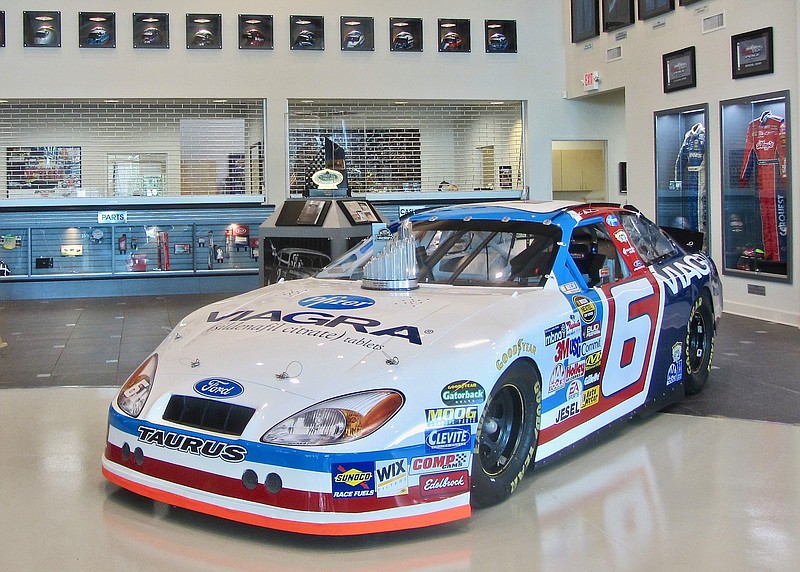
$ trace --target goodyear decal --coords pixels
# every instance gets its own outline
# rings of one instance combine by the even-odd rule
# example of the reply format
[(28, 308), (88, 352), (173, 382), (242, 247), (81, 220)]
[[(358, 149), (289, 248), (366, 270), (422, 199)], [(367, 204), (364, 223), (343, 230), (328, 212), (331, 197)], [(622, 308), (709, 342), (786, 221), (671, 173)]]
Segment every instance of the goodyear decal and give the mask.
[(515, 344), (508, 348), (496, 362), (496, 367), (498, 371), (503, 369), (506, 365), (516, 357), (523, 354), (535, 355), (537, 350), (535, 345), (524, 341), (523, 339), (519, 339)]

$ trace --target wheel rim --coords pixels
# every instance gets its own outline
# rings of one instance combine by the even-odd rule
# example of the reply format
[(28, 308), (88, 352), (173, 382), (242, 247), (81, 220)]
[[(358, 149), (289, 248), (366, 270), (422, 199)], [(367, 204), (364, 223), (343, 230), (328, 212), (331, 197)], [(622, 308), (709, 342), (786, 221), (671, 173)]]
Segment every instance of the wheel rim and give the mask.
[(703, 363), (708, 348), (707, 325), (703, 315), (699, 312), (695, 312), (689, 325), (688, 348), (688, 365), (691, 373), (698, 372)]
[(478, 453), (482, 469), (489, 475), (496, 475), (502, 473), (518, 448), (521, 437), (524, 417), (524, 407), (522, 395), (514, 386), (506, 385), (495, 394), (487, 405), (478, 439)]

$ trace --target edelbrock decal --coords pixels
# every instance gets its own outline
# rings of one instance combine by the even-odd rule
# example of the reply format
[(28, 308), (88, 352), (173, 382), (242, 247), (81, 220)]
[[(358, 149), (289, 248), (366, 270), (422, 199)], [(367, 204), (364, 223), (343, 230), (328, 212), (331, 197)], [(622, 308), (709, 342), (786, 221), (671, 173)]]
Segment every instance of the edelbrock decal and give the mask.
[(367, 297), (348, 295), (321, 295), (304, 298), (297, 303), (302, 307), (327, 310), (347, 310), (367, 308), (375, 304), (375, 300)]
[(195, 392), (206, 397), (221, 399), (229, 399), (240, 395), (244, 393), (244, 387), (239, 383), (233, 380), (218, 378), (209, 378), (200, 381), (195, 384), (193, 388)]

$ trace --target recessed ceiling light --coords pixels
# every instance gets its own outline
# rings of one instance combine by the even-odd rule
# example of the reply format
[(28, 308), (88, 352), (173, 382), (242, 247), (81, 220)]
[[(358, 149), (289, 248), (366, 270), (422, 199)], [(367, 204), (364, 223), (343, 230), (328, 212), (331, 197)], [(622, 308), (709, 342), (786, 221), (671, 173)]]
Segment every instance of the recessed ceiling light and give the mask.
[(225, 103), (228, 101), (225, 99), (215, 99), (211, 101), (214, 103)]
[(490, 105), (502, 105), (506, 102), (502, 101), (494, 101), (490, 102)]
[(116, 103), (120, 100), (112, 99), (106, 99), (105, 98), (104, 103)]
[(394, 101), (394, 104), (399, 105), (404, 105), (408, 103), (408, 101)]

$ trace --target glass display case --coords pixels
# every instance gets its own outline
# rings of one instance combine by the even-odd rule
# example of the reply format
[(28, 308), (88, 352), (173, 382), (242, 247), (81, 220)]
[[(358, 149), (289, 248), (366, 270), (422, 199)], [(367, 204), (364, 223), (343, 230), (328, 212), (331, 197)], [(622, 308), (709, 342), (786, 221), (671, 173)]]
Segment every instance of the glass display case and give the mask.
[(721, 126), (724, 273), (788, 281), (791, 256), (790, 202), (791, 186), (790, 158), (789, 92), (776, 92), (720, 102)]
[(703, 233), (703, 249), (708, 250), (708, 172), (706, 127), (709, 106), (703, 105), (655, 112), (655, 140), (657, 223), (661, 226), (680, 228)]

